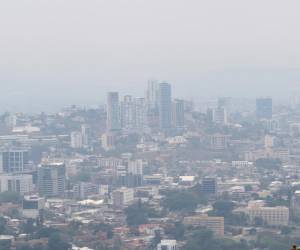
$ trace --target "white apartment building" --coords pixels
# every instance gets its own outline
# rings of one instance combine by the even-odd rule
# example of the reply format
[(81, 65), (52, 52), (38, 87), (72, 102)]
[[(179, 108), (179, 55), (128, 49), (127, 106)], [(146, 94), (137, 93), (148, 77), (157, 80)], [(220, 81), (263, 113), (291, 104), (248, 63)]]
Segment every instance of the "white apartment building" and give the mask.
[(261, 202), (253, 203), (253, 202), (247, 205), (249, 206), (243, 210), (249, 217), (250, 221), (253, 223), (256, 217), (260, 218), (266, 223), (269, 225), (278, 226), (284, 226), (288, 225), (289, 219), (289, 208), (287, 207), (282, 206), (272, 207), (265, 207)]
[(1, 174), (0, 177), (0, 192), (10, 191), (13, 192), (17, 192), (21, 194), (28, 194), (32, 192), (33, 192), (33, 180), (31, 175), (27, 174)]
[(224, 217), (219, 217), (209, 216), (205, 214), (203, 215), (201, 215), (184, 217), (184, 221), (182, 222), (186, 225), (189, 225), (205, 227), (210, 230), (213, 231), (216, 236), (224, 236)]
[(125, 206), (130, 204), (134, 199), (134, 190), (130, 188), (127, 188), (123, 187), (121, 188), (116, 190), (112, 193), (113, 203), (114, 206), (119, 207)]
[(179, 249), (177, 243), (177, 241), (175, 240), (160, 240), (162, 241), (158, 244), (157, 249), (158, 250), (177, 250)]
[(71, 134), (71, 147), (74, 148), (82, 148), (83, 146), (83, 140), (82, 133), (78, 131), (73, 131)]

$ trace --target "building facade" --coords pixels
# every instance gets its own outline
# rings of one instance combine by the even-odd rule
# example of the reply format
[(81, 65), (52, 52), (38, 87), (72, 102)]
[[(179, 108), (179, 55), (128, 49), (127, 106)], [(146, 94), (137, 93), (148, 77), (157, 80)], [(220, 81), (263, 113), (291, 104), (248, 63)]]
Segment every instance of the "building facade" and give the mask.
[(117, 92), (109, 92), (107, 96), (107, 130), (110, 131), (114, 131), (119, 130), (121, 129), (120, 114), (119, 95), (119, 93)]
[(164, 130), (169, 130), (172, 126), (172, 100), (171, 85), (168, 83), (167, 83), (164, 82), (159, 84), (159, 119), (160, 129), (166, 131)]
[(48, 197), (62, 197), (64, 196), (66, 179), (66, 171), (65, 164), (60, 162), (54, 163), (50, 162), (52, 163), (45, 163), (39, 166), (38, 171), (38, 187), (39, 193), (41, 196)]

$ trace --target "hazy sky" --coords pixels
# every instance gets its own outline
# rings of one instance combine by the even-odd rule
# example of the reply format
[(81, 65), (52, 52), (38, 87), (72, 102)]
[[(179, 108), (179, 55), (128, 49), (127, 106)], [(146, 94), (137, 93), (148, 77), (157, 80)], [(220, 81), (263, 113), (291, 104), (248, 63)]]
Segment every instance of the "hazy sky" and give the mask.
[(103, 102), (107, 91), (114, 90), (141, 96), (149, 78), (169, 81), (174, 85), (174, 96), (200, 98), (207, 96), (266, 96), (285, 97), (300, 93), (300, 28), (299, 0), (282, 1), (270, 0), (194, 0), (47, 0), (0, 0), (0, 75), (1, 93), (0, 104), (1, 110), (12, 109), (49, 109), (68, 104), (93, 104)]

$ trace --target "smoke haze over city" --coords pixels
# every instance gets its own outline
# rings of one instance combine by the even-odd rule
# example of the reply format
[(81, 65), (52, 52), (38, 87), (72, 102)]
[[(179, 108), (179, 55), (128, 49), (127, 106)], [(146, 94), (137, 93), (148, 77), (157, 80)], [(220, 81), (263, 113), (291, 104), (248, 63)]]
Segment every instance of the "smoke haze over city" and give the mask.
[(139, 96), (144, 96), (144, 90), (148, 80), (152, 78), (171, 82), (174, 88), (174, 96), (195, 100), (203, 98), (222, 96), (244, 97), (271, 96), (282, 100), (300, 93), (300, 64), (299, 1), (239, 1), (235, 0), (219, 1), (181, 1), (177, 0), (153, 1), (95, 1), (64, 0), (40, 1), (26, 0), (28, 1), (2, 1), (0, 11), (0, 78), (2, 93), (0, 103), (2, 110), (27, 111), (56, 110), (63, 105), (78, 104), (100, 104), (105, 102), (106, 91), (117, 90), (125, 94), (129, 92)]

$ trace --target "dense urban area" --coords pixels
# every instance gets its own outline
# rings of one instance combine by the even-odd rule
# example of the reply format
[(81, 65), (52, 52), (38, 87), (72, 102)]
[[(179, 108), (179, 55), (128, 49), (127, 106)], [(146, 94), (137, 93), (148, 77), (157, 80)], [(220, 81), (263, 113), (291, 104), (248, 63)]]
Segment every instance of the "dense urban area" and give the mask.
[(142, 98), (112, 92), (107, 93), (106, 103), (95, 107), (68, 106), (55, 113), (26, 114), (22, 113), (3, 113), (0, 118), (0, 250), (140, 250), (144, 249), (171, 250), (242, 250), (258, 249), (287, 250), (295, 243), (300, 243), (300, 102), (295, 98), (283, 104), (268, 97), (252, 99), (222, 97), (203, 102), (173, 98), (171, 83), (150, 80)]

